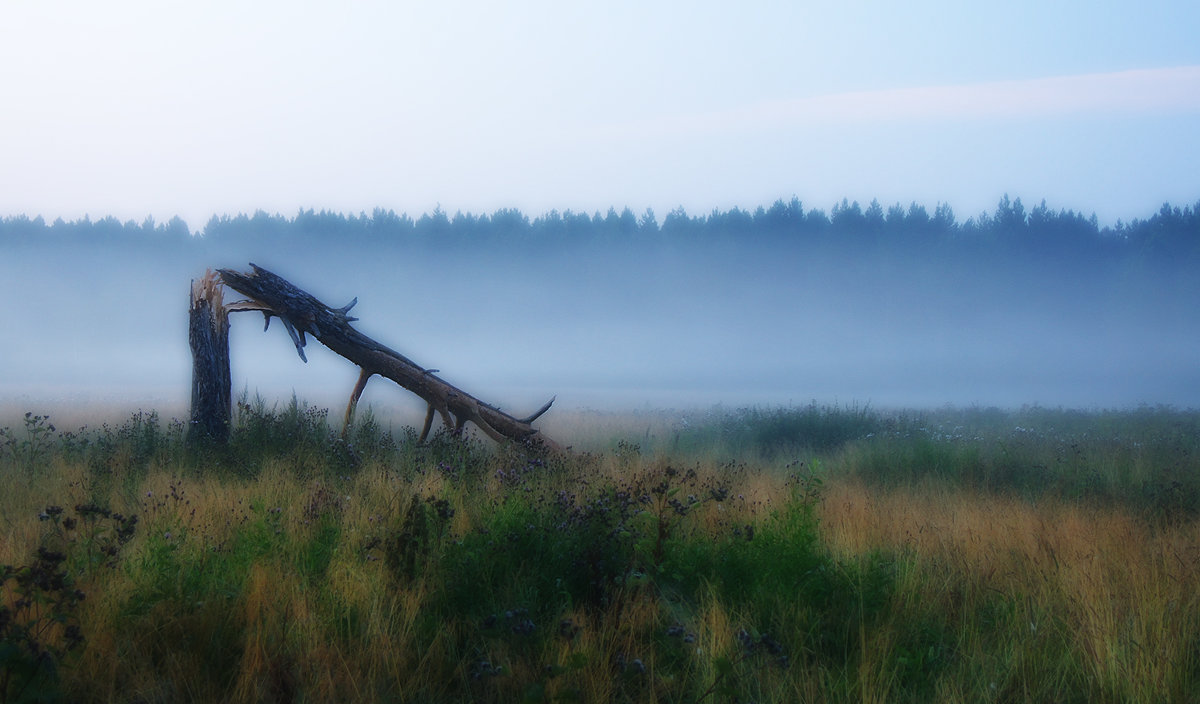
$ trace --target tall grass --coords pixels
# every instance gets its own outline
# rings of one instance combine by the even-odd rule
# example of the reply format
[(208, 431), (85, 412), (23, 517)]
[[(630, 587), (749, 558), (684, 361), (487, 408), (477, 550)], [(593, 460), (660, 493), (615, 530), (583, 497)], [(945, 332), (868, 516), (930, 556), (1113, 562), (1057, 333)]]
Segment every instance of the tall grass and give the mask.
[(1028, 407), (1015, 411), (981, 408), (881, 412), (866, 408), (811, 405), (793, 408), (749, 408), (680, 416), (670, 428), (645, 436), (643, 451), (699, 459), (720, 457), (783, 467), (817, 459), (835, 477), (856, 476), (868, 485), (899, 487), (927, 480), (997, 493), (1016, 493), (1030, 499), (1051, 496), (1124, 506), (1159, 518), (1192, 517), (1200, 514), (1200, 413), (1159, 406), (1120, 411), (1085, 411)]
[(1200, 599), (1196, 591), (1200, 581), (1200, 529), (1195, 521), (1156, 526), (1123, 509), (1055, 499), (1036, 502), (929, 484), (882, 490), (847, 481), (829, 490), (821, 515), (829, 549), (848, 558), (872, 549), (889, 551), (901, 566), (904, 598), (892, 618), (941, 623), (956, 634), (948, 650), (912, 654), (939, 658), (946, 667), (936, 686), (940, 699), (963, 701), (1067, 701), (1195, 701), (1200, 683)]
[(35, 415), (0, 433), (0, 564), (7, 565), (0, 608), (0, 701), (496, 701), (1197, 701), (1200, 682), (1200, 532), (1196, 511), (1196, 414), (1165, 409), (1086, 414), (1032, 408), (1013, 413), (974, 409), (900, 414), (822, 407), (734, 411), (613, 440), (611, 451), (542, 456), (444, 433), (420, 445), (411, 429), (386, 430), (367, 412), (346, 439), (328, 427), (325, 412), (294, 400), (282, 407), (242, 400), (227, 448), (188, 447), (181, 424), (139, 412), (120, 425), (66, 432)]

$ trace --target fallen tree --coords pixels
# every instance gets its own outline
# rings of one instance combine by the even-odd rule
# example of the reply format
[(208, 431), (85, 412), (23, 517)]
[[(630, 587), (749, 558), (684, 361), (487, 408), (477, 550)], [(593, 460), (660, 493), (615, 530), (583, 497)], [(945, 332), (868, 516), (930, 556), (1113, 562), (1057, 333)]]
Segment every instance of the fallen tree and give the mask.
[[(334, 352), (354, 363), (361, 371), (346, 408), (344, 428), (348, 428), (367, 382), (374, 374), (388, 378), (424, 400), (428, 407), (420, 437), (422, 442), (428, 438), (436, 414), (440, 416), (445, 428), (459, 433), (467, 423), (473, 423), (487, 436), (497, 441), (512, 441), (558, 449), (557, 444), (542, 435), (531, 423), (552, 407), (554, 397), (530, 416), (517, 418), (463, 391), (437, 376), (436, 369), (428, 369), (354, 329), (349, 323), (358, 319), (348, 314), (357, 302), (357, 298), (341, 308), (332, 308), (274, 273), (251, 263), (251, 272), (244, 273), (228, 269), (218, 269), (221, 282), (249, 299), (223, 306), (226, 312), (258, 310), (266, 317), (264, 331), (268, 328), (272, 317), (279, 318), (289, 334), (301, 359), (308, 362), (304, 351), (309, 334)], [(193, 407), (193, 425), (197, 422)]]

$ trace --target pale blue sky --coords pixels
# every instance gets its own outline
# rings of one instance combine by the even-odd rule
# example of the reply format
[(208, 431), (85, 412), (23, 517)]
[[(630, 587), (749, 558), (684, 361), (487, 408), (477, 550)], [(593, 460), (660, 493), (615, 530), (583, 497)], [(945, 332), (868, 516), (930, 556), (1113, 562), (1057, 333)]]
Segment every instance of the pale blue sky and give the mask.
[(355, 212), (379, 206), (412, 213), (517, 207), (534, 216), (549, 209), (654, 208), (660, 217), (679, 204), (693, 214), (798, 196), (809, 207), (828, 208), (840, 198), (950, 204), (961, 219), (993, 207), (1002, 194), (1097, 214), (1103, 223), (1151, 215), (1164, 200), (1191, 205), (1200, 196), (1200, 3), (1189, 1), (1073, 2), (676, 2), (229, 2), (3, 0), (0, 20), (0, 215), (184, 218), (196, 230), (212, 215), (263, 210), (291, 215), (300, 207)]

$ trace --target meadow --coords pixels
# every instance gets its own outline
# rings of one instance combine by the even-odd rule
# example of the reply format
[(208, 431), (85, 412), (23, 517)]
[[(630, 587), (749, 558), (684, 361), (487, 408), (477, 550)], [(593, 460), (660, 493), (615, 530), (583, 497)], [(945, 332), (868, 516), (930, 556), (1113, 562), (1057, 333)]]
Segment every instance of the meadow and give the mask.
[(1200, 701), (1200, 412), (1156, 406), (1114, 411), (958, 408), (914, 412), (821, 406), (546, 416), (546, 433), (573, 448), (557, 455), (442, 434), (420, 445), (413, 429), (362, 413), (345, 439), (322, 408), (241, 400), (227, 448), (187, 443), (185, 423), (146, 412), (69, 430), (37, 411), (0, 421), (0, 702), (359, 701), (418, 702), (1195, 702)]

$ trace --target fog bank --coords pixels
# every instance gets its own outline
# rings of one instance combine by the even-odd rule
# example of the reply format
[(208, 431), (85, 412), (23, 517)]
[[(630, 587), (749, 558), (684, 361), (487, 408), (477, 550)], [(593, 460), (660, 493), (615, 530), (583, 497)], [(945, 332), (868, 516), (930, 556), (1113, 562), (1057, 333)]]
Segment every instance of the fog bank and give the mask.
[[(357, 328), (476, 396), (522, 415), (557, 394), (559, 408), (617, 409), (829, 403), (898, 407), (955, 405), (1121, 407), (1141, 404), (1200, 405), (1200, 324), (1196, 284), (1187, 273), (1092, 264), (1073, 270), (1057, 262), (954, 258), (932, 253), (858, 253), (792, 246), (670, 242), (644, 247), (490, 245), (483, 249), (467, 247), (272, 246), (254, 245), (162, 250), (94, 245), (9, 247), (0, 263), (0, 294), (6, 302), (4, 345), (0, 346), (0, 398), (10, 405), (91, 404), (187, 409), (191, 364), (186, 319), (189, 282), (210, 267), (248, 268), (250, 260), (271, 270), (337, 308), (357, 296)], [(311, 338), (303, 364), (278, 321), (264, 334), (258, 313), (235, 313), (231, 333), (234, 393), (285, 401), (292, 397), (341, 409), (358, 370)], [(403, 412), (417, 408), (417, 399), (388, 381), (374, 379), (362, 401), (378, 408)]]

